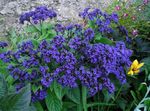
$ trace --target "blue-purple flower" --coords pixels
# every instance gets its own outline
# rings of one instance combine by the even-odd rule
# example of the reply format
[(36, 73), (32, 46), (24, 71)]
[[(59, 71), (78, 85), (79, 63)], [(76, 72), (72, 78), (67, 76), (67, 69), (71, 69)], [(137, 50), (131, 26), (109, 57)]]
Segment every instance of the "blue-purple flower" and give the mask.
[(5, 42), (1, 42), (0, 40), (0, 48), (4, 48), (8, 46), (9, 45)]
[(51, 19), (56, 17), (57, 15), (55, 11), (51, 9), (46, 8), (48, 7), (42, 6), (38, 6), (40, 7), (35, 7), (37, 8), (33, 11), (27, 12), (21, 15), (20, 18), (20, 23), (23, 24), (24, 24), (25, 21), (34, 23), (35, 24), (40, 23), (40, 22), (45, 20), (49, 18)]

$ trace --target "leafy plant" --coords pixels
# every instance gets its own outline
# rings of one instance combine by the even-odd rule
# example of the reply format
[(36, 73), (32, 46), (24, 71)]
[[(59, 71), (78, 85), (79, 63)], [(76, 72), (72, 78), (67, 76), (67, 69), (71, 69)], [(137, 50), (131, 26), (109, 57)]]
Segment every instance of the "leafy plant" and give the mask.
[(150, 85), (148, 88), (147, 86), (147, 91), (144, 97), (143, 98), (138, 104), (134, 110), (135, 111), (140, 111), (141, 108), (145, 109), (143, 110), (146, 111), (150, 110), (150, 97), (148, 95), (150, 92)]
[(145, 4), (144, 0), (137, 0), (135, 1), (126, 1), (128, 2), (122, 1), (114, 1), (113, 4), (112, 4), (105, 10), (109, 13), (112, 12), (116, 12), (118, 14), (119, 18), (119, 23), (124, 26), (125, 26), (128, 31), (131, 38), (134, 39), (136, 37), (141, 37), (147, 39), (148, 39), (149, 35), (149, 30), (148, 30), (150, 26), (149, 23), (149, 17), (148, 17), (150, 12), (149, 8), (150, 2), (147, 1)]
[(6, 81), (5, 81), (3, 76), (1, 74), (0, 77), (0, 110), (5, 111), (28, 111), (26, 110), (31, 111), (35, 111), (33, 107), (30, 107), (31, 93), (30, 89), (30, 85), (28, 85), (20, 90), (20, 91), (16, 93), (17, 92), (12, 92), (10, 93), (8, 88), (7, 85)]

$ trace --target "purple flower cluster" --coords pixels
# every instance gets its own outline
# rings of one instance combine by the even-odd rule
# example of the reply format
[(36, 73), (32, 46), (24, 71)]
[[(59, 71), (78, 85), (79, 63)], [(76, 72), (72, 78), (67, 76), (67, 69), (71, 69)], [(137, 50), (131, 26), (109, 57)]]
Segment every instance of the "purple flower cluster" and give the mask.
[(103, 12), (99, 9), (97, 9), (91, 10), (89, 7), (87, 8), (82, 12), (80, 12), (79, 16), (88, 21), (91, 21), (93, 24), (95, 28), (94, 29), (99, 32), (103, 34), (108, 34), (113, 33), (113, 29), (111, 27), (111, 23), (114, 23), (118, 25), (119, 18), (117, 14), (114, 12), (112, 14), (108, 14), (105, 12)]
[(119, 32), (120, 32), (124, 35), (126, 36), (126, 41), (127, 43), (131, 43), (131, 38), (130, 40), (129, 35), (127, 29), (123, 26), (118, 25), (120, 26), (118, 26)]
[[(131, 56), (132, 52), (131, 50), (128, 50), (123, 42), (120, 42), (116, 43), (116, 46), (111, 46), (99, 43), (95, 44), (88, 44), (83, 47), (82, 45), (78, 46), (81, 51), (80, 53), (84, 55), (80, 56), (82, 57), (80, 64), (81, 65), (79, 69), (77, 69), (75, 73), (82, 84), (88, 87), (89, 89), (90, 94), (93, 95), (103, 88), (107, 88), (110, 93), (114, 92), (115, 88), (113, 84), (114, 83), (111, 83), (109, 76), (110, 75), (112, 74), (116, 76), (116, 77), (122, 84), (126, 83), (126, 78), (124, 70), (124, 67), (129, 67), (129, 66), (131, 63), (129, 57)], [(76, 42), (74, 45), (76, 46), (78, 43), (78, 41), (76, 45)], [(73, 47), (71, 43), (71, 47)]]
[(59, 35), (55, 37), (54, 38), (52, 42), (56, 47), (62, 47), (62, 46), (65, 41), (64, 37), (60, 35)]
[(110, 20), (116, 22), (117, 24), (118, 20), (118, 15), (115, 13), (110, 14), (110, 15), (104, 12), (103, 12), (99, 9), (97, 9), (97, 8), (91, 11), (89, 10), (92, 10), (88, 7), (89, 8), (84, 8), (86, 9), (82, 12), (80, 12), (79, 16), (83, 18), (83, 19), (87, 19), (92, 20), (92, 21), (97, 19), (100, 18), (104, 20), (107, 19), (105, 20)]
[[(77, 85), (75, 75), (73, 75), (71, 71), (75, 69), (76, 59), (73, 54), (64, 48), (65, 37), (58, 35), (57, 36), (53, 38), (53, 40), (49, 42), (45, 40), (41, 41), (37, 47), (34, 45), (32, 41), (27, 41), (18, 46), (18, 50), (14, 52), (10, 52), (10, 51), (0, 54), (0, 59), (4, 61), (9, 63), (8, 70), (10, 71), (10, 75), (16, 80), (18, 81), (16, 88), (18, 90), (23, 87), (25, 83), (30, 82), (32, 85), (41, 86), (43, 90), (46, 90), (50, 86), (54, 79), (55, 79), (61, 84), (64, 86), (73, 87), (77, 87)], [(36, 93), (32, 93), (32, 95), (33, 101), (42, 99), (46, 96), (42, 96), (43, 91), (38, 90), (40, 91)]]
[(35, 24), (36, 24), (49, 18), (51, 19), (56, 17), (57, 15), (55, 11), (51, 9), (46, 8), (48, 7), (42, 6), (37, 7), (34, 11), (27, 12), (21, 15), (20, 18), (20, 23), (24, 24), (25, 21), (31, 22)]
[(33, 102), (39, 100), (43, 100), (47, 95), (47, 94), (46, 90), (39, 90), (34, 93), (32, 93), (32, 98), (31, 98)]
[(95, 34), (93, 30), (90, 28), (89, 28), (85, 30), (84, 35), (87, 41), (93, 40)]
[(11, 60), (11, 56), (12, 52), (10, 51), (5, 51), (7, 52), (0, 53), (0, 59), (4, 62), (10, 62)]
[(1, 42), (0, 40), (0, 48), (3, 48), (8, 46), (9, 45), (5, 42)]
[[(124, 67), (128, 67), (131, 63), (129, 58), (133, 52), (126, 48), (124, 42), (117, 42), (115, 46), (110, 46), (105, 44), (99, 43), (91, 44), (90, 42), (94, 36), (92, 29), (88, 29), (83, 32), (83, 37), (75, 37), (67, 41), (64, 37), (59, 35), (53, 38), (53, 40), (49, 42), (45, 40), (41, 41), (41, 42), (37, 48), (33, 45), (31, 41), (23, 42), (23, 44), (19, 46), (19, 49), (10, 57), (12, 60), (17, 62), (17, 65), (12, 65), (8, 68), (11, 74), (14, 79), (19, 80), (19, 84), (25, 84), (27, 81), (33, 84), (40, 85), (45, 90), (49, 87), (54, 80), (55, 80), (63, 86), (66, 87), (78, 87), (78, 82), (80, 79), (80, 83), (88, 88), (91, 95), (93, 95), (104, 88), (106, 88), (111, 93), (115, 91), (115, 87), (111, 80), (110, 75), (114, 75), (122, 84), (126, 83), (126, 78), (124, 70)], [(41, 91), (32, 94), (33, 101), (36, 98), (40, 100), (45, 97), (45, 92), (43, 95)], [(21, 54), (17, 58), (13, 55), (17, 53)]]

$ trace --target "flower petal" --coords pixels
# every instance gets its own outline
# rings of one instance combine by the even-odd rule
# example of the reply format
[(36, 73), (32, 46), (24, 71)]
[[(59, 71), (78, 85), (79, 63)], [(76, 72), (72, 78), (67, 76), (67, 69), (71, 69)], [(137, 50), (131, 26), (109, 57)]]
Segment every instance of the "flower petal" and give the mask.
[(140, 63), (139, 65), (138, 63), (137, 69), (141, 68), (144, 64), (145, 63)]
[(137, 59), (135, 60), (134, 60), (131, 66), (131, 67), (136, 68), (137, 67), (139, 63), (138, 63)]
[(138, 74), (140, 71), (141, 70), (136, 70), (135, 69), (134, 74)]
[(128, 73), (128, 75), (133, 75), (133, 71), (131, 69)]

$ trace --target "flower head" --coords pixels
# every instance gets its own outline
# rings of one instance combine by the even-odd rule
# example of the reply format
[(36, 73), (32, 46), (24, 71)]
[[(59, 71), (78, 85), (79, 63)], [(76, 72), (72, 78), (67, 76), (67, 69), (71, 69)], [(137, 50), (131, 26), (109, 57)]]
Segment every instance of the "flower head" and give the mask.
[(144, 5), (145, 4), (148, 4), (149, 0), (143, 0)]
[(129, 14), (125, 13), (124, 12), (123, 17), (127, 17), (128, 15)]
[(19, 21), (20, 19), (20, 23), (23, 24), (24, 24), (25, 21), (34, 23), (35, 24), (40, 23), (38, 22), (43, 21), (49, 18), (52, 19), (56, 17), (57, 15), (55, 11), (51, 9), (46, 8), (48, 7), (42, 6), (38, 6), (40, 7), (35, 7), (37, 8), (33, 11), (27, 12), (21, 15)]
[(136, 16), (133, 16), (131, 17), (134, 22), (136, 20)]
[(136, 74), (140, 72), (140, 68), (145, 64), (143, 63), (139, 63), (138, 60), (134, 60), (133, 63), (132, 63), (128, 73), (128, 75), (131, 75)]
[(0, 40), (0, 48), (3, 48), (8, 46), (9, 45), (5, 42), (1, 42)]
[(116, 11), (117, 9), (117, 11), (121, 9), (121, 8), (118, 4), (115, 8)]
[(138, 31), (139, 30), (136, 29), (132, 30), (132, 34), (133, 36), (137, 36), (138, 35)]

